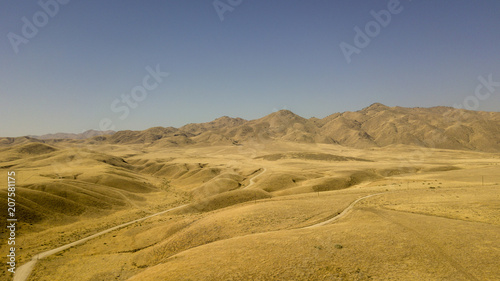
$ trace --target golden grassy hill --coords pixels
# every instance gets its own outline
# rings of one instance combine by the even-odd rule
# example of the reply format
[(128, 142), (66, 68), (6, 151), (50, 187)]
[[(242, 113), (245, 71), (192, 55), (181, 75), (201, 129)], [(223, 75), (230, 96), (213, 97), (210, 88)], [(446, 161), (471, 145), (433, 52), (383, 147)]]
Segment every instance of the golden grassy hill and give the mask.
[[(122, 158), (84, 149), (77, 149), (65, 147), (59, 147), (38, 142), (25, 143), (1, 149), (1, 154), (0, 168), (16, 171), (20, 178), (16, 187), (18, 215), (23, 218), (24, 223), (39, 222), (43, 220), (50, 220), (71, 221), (83, 215), (97, 214), (107, 210), (118, 209), (128, 206), (133, 201), (144, 201), (140, 194), (148, 193), (158, 189), (147, 179), (139, 174)], [(6, 190), (1, 189), (2, 197), (6, 197)]]
[[(224, 117), (203, 124), (190, 124), (180, 128), (155, 127), (142, 131), (123, 131), (82, 140), (41, 140), (28, 137), (0, 139), (0, 171), (16, 170), (19, 223), (19, 263), (23, 264), (36, 254), (75, 241), (111, 227), (178, 206), (185, 207), (120, 228), (39, 261), (30, 277), (34, 280), (186, 280), (444, 280), (495, 280), (500, 274), (496, 265), (500, 254), (494, 244), (498, 241), (500, 196), (498, 188), (500, 180), (499, 113), (473, 112), (443, 107), (427, 108), (400, 108), (375, 104), (359, 111), (338, 113), (322, 118), (303, 118), (285, 109), (253, 121)], [(358, 203), (339, 220), (323, 226), (304, 228), (336, 217), (356, 200), (373, 194), (377, 194)], [(0, 197), (6, 199), (6, 190), (1, 188)], [(0, 279), (8, 275), (4, 268), (0, 273)]]
[[(165, 214), (126, 226), (39, 261), (32, 274), (34, 280), (189, 280), (281, 280), (382, 279), (386, 276), (401, 280), (439, 280), (451, 275), (456, 281), (473, 276), (479, 280), (486, 280), (499, 273), (493, 265), (497, 256), (492, 244), (498, 227), (497, 212), (500, 155), (493, 153), (422, 148), (415, 146), (393, 146), (381, 148), (356, 149), (340, 145), (275, 141), (220, 145), (193, 145), (164, 147), (152, 144), (112, 144), (105, 142), (86, 144), (61, 141), (56, 143), (29, 143), (0, 147), (0, 166), (18, 171), (19, 212), (22, 216), (20, 234), (23, 251), (18, 254), (21, 265), (39, 252), (55, 248), (113, 226), (180, 205), (187, 206)], [(317, 228), (301, 229), (335, 217), (356, 199), (375, 193), (384, 194), (360, 202), (343, 220)], [(473, 260), (480, 261), (473, 267), (468, 265)], [(414, 158), (415, 151), (424, 158)], [(486, 184), (481, 185), (482, 175)]]

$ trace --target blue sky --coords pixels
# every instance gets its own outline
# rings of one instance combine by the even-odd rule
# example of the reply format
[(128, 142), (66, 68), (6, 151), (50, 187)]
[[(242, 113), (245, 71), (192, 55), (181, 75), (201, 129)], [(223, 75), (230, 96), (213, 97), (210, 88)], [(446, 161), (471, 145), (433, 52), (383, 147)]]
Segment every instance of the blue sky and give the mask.
[[(489, 0), (467, 1), (456, 0), (430, 1), (401, 0), (387, 24), (372, 32), (369, 43), (352, 56), (349, 64), (339, 45), (343, 42), (355, 47), (355, 26), (362, 30), (374, 20), (371, 11), (389, 10), (388, 5), (397, 5), (395, 0), (386, 1), (352, 0), (328, 1), (219, 0), (232, 9), (223, 13), (222, 22), (212, 1), (120, 1), (72, 0), (63, 5), (55, 0), (41, 0), (41, 3), (58, 3), (58, 11), (44, 19), (44, 10), (37, 1), (0, 0), (0, 97), (2, 102), (0, 136), (15, 136), (61, 132), (78, 133), (88, 129), (99, 129), (101, 120), (107, 119), (116, 130), (140, 130), (155, 126), (179, 126), (194, 122), (207, 122), (224, 115), (249, 119), (259, 118), (276, 110), (286, 108), (304, 117), (324, 117), (335, 112), (356, 111), (377, 101), (390, 106), (423, 107), (461, 104), (473, 95), (479, 84), (478, 76), (500, 82), (500, 1)], [(132, 107), (120, 100), (122, 95), (130, 95), (132, 90), (142, 86), (148, 67), (170, 73)], [(500, 111), (500, 87), (496, 87), (487, 99), (478, 100), (476, 110)], [(23, 34), (23, 16), (32, 24), (38, 20), (38, 30), (27, 39)], [(11, 43), (13, 34), (28, 41)], [(128, 106), (128, 115), (116, 109)], [(118, 99), (114, 111), (111, 105)]]

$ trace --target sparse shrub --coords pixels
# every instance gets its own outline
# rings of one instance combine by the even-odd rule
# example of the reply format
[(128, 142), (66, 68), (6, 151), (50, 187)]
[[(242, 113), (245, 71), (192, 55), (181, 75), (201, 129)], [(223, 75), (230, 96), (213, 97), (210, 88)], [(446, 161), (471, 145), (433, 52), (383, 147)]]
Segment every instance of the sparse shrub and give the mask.
[(169, 180), (165, 178), (162, 181), (161, 189), (166, 190), (164, 191), (168, 191), (169, 190), (171, 186), (170, 184), (170, 180)]

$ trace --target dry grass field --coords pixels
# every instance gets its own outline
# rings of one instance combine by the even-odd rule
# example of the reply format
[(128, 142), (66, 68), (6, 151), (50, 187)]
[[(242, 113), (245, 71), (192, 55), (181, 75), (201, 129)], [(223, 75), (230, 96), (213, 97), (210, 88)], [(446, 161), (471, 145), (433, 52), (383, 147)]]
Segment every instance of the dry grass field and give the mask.
[[(187, 206), (125, 226), (39, 260), (27, 280), (498, 280), (500, 276), (498, 261), (500, 257), (500, 154), (479, 152), (425, 148), (401, 145), (382, 148), (350, 148), (333, 144), (310, 144), (281, 141), (267, 142), (249, 142), (237, 145), (194, 145), (168, 148), (128, 144), (89, 144), (68, 141), (56, 143), (24, 143), (0, 147), (2, 175), (8, 170), (16, 170), (20, 228), (18, 234), (18, 261), (22, 264), (39, 254), (114, 226), (178, 206)], [(340, 214), (356, 200), (372, 194), (378, 194), (359, 201), (336, 221), (323, 225), (317, 225)]]

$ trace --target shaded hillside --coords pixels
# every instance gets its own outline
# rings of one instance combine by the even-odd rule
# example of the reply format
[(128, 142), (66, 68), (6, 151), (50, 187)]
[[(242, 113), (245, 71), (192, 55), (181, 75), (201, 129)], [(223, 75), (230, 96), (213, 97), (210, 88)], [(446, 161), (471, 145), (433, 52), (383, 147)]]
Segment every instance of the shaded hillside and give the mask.
[[(134, 171), (134, 167), (129, 164), (122, 158), (84, 149), (59, 148), (38, 142), (33, 142), (0, 149), (0, 168), (6, 168), (16, 172), (16, 176), (19, 181), (16, 185), (16, 206), (18, 214), (23, 218), (23, 222), (28, 223), (38, 222), (46, 219), (64, 221), (84, 214), (89, 215), (105, 214), (105, 211), (113, 211), (128, 206), (133, 206), (135, 201), (143, 201), (142, 195), (159, 190), (147, 180), (148, 179)], [(0, 197), (6, 198), (8, 189), (1, 189)]]
[(184, 126), (180, 128), (180, 130), (194, 135), (198, 135), (208, 131), (215, 131), (220, 130), (224, 131), (226, 129), (230, 128), (244, 124), (246, 120), (239, 118), (233, 118), (226, 116), (218, 118), (213, 121), (205, 123), (192, 123)]
[(446, 107), (418, 108), (388, 107), (380, 104), (375, 104), (356, 112), (347, 112), (340, 114), (334, 114), (323, 119), (324, 123), (320, 134), (330, 137), (343, 145), (359, 147), (378, 146), (385, 146), (395, 144), (415, 145), (419, 146), (441, 148), (489, 151), (500, 151), (500, 113), (491, 112), (468, 111)]

